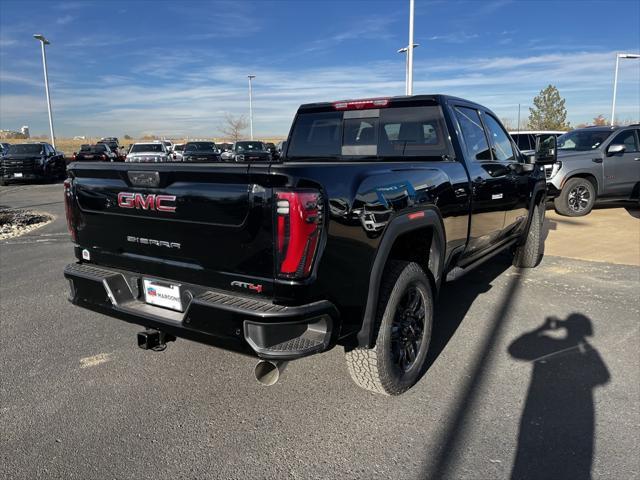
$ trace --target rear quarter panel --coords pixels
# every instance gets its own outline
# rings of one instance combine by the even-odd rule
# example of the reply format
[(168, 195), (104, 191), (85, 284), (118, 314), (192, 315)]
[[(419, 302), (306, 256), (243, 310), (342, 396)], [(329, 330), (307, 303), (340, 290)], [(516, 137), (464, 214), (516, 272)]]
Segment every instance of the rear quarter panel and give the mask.
[(287, 283), (275, 286), (275, 296), (297, 301), (328, 299), (338, 306), (343, 316), (343, 331), (356, 330), (361, 324), (368, 293), (371, 271), (386, 225), (397, 216), (435, 206), (439, 211), (445, 227), (446, 249), (450, 250), (466, 243), (468, 222), (468, 195), (459, 196), (460, 189), (468, 189), (468, 178), (462, 164), (454, 161), (426, 162), (308, 162), (273, 164), (267, 179), (262, 180), (274, 187), (319, 188), (325, 200), (326, 224), (325, 242), (321, 247), (312, 278), (298, 285)]

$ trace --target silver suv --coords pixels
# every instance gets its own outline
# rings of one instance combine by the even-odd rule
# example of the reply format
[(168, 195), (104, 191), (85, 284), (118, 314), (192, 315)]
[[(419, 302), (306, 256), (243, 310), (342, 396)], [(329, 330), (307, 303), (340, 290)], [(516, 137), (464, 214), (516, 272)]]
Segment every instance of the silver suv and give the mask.
[(640, 184), (640, 124), (623, 127), (610, 127), (600, 126), (577, 129), (558, 137), (558, 162), (546, 171), (548, 190), (548, 195), (554, 198), (555, 209), (560, 214), (568, 216), (582, 216), (588, 214), (594, 206), (596, 199), (609, 200), (633, 200), (638, 201)]

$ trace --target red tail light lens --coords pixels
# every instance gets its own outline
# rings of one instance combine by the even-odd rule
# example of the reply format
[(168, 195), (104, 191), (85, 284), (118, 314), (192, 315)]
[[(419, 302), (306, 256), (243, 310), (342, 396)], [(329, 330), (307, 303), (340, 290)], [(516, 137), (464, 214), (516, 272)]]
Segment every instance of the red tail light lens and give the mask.
[(322, 200), (320, 192), (313, 190), (288, 190), (276, 192), (276, 233), (277, 237), (276, 250), (277, 268), (278, 276), (289, 279), (301, 279), (310, 275), (320, 239), (323, 223), (322, 210), (323, 212)]
[(72, 239), (75, 242), (77, 242), (77, 234), (75, 226), (75, 220), (72, 207), (71, 179), (66, 179), (64, 182), (64, 199), (65, 211), (67, 222), (67, 226)]

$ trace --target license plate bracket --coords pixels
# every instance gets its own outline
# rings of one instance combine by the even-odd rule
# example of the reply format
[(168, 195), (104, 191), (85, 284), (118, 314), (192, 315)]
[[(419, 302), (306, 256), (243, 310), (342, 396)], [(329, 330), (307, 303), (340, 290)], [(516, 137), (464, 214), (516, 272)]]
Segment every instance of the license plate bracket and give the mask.
[(143, 278), (143, 282), (144, 298), (146, 303), (152, 305), (161, 307), (180, 312), (184, 312), (181, 295), (181, 285), (155, 279)]

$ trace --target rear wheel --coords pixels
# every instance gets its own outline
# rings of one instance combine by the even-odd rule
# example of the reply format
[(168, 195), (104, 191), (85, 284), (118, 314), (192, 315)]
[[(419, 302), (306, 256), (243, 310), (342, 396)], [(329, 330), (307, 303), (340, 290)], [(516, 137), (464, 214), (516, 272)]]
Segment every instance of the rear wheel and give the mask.
[(431, 335), (433, 312), (433, 296), (430, 282), (422, 269), (416, 262), (390, 261), (385, 271), (381, 288), (376, 320), (378, 328), (376, 342), (374, 348), (357, 348), (346, 352), (347, 365), (351, 377), (358, 386), (371, 391), (387, 395), (398, 395), (409, 389), (419, 380), (425, 369), (427, 353)]
[(554, 199), (554, 205), (556, 212), (562, 215), (574, 217), (587, 215), (592, 209), (595, 203), (596, 197), (596, 193), (595, 188), (591, 181), (585, 178), (572, 178), (566, 182), (559, 196)]
[(534, 268), (539, 264), (543, 255), (542, 240), (542, 228), (544, 220), (545, 209), (543, 207), (536, 205), (532, 214), (531, 222), (524, 242), (516, 248), (513, 261), (513, 265), (520, 268)]

